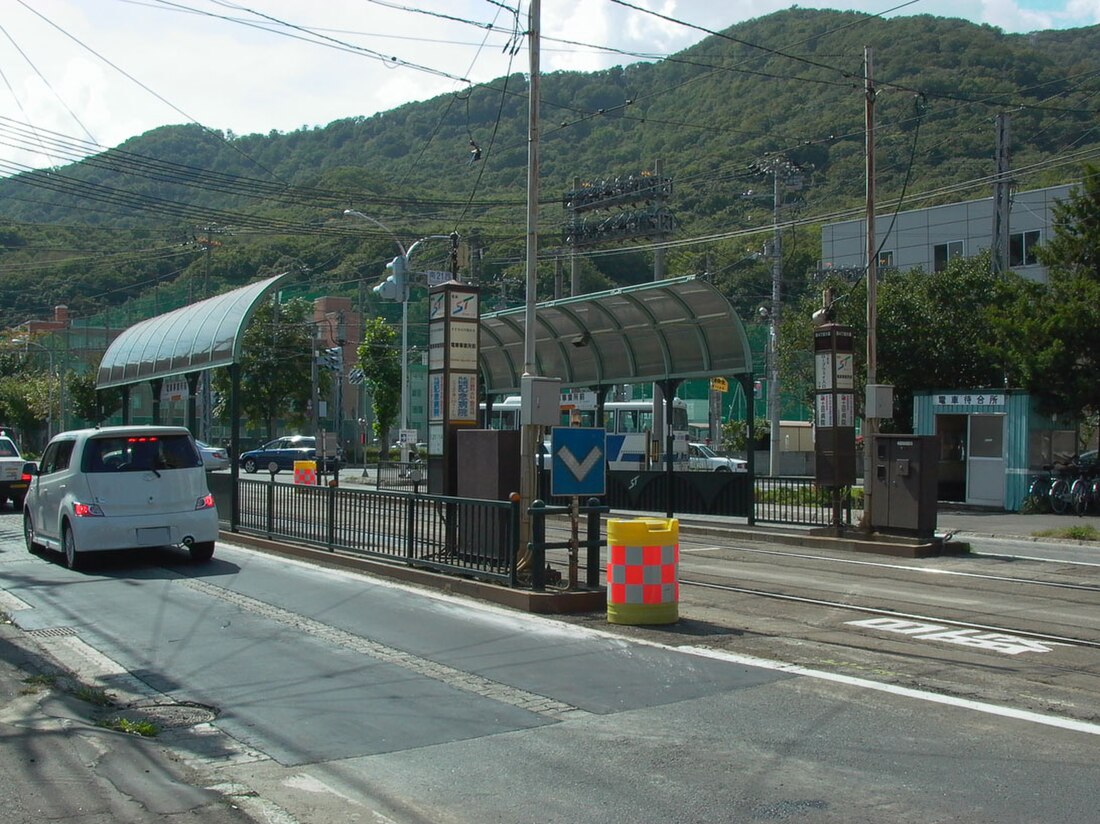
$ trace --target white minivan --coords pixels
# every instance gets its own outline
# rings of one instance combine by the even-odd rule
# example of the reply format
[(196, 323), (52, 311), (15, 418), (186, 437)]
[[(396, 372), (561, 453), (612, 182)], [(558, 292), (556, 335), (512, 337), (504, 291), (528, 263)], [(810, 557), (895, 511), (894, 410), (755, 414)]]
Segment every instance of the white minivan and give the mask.
[(187, 546), (194, 561), (207, 561), (212, 557), (218, 530), (218, 513), (207, 483), (203, 460), (189, 431), (184, 427), (131, 425), (68, 431), (55, 436), (47, 445), (24, 500), (24, 533), (28, 550), (47, 548), (63, 551), (67, 567), (78, 568), (85, 552), (169, 546)]

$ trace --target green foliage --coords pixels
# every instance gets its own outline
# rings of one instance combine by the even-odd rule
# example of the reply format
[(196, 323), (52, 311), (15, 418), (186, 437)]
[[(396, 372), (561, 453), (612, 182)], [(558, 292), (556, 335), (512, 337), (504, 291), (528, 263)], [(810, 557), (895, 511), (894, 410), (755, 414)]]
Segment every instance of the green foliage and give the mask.
[[(459, 106), (449, 94), (370, 117), (352, 117), (286, 134), (218, 135), (192, 124), (157, 128), (82, 163), (0, 179), (0, 245), (6, 269), (0, 285), (0, 327), (43, 315), (62, 302), (83, 319), (145, 294), (145, 316), (289, 267), (309, 272), (311, 285), (336, 294), (393, 256), (392, 237), (342, 218), (346, 207), (361, 208), (395, 229), (405, 242), (442, 231), (483, 238), (469, 275), (508, 306), (521, 297), (527, 121), (526, 79), (518, 73), (472, 89)], [(752, 163), (781, 149), (807, 169), (805, 189), (788, 194), (787, 207), (805, 216), (841, 214), (863, 200), (863, 88), (853, 80), (865, 45), (876, 49), (876, 74), (896, 87), (924, 91), (928, 110), (917, 118), (911, 94), (880, 95), (878, 189), (882, 199), (899, 194), (907, 177), (913, 191), (943, 192), (923, 205), (986, 194), (992, 144), (988, 106), (957, 104), (958, 97), (1016, 103), (1060, 94), (1057, 107), (1025, 106), (1015, 113), (1013, 151), (1022, 168), (1021, 185), (1047, 185), (1073, 179), (1073, 167), (1052, 164), (1070, 138), (1081, 152), (1097, 145), (1088, 88), (1072, 80), (1100, 69), (1100, 37), (1092, 28), (1011, 36), (992, 27), (927, 16), (879, 19), (853, 13), (792, 8), (733, 26), (728, 39), (712, 37), (666, 61), (629, 65), (592, 73), (556, 72), (544, 76), (540, 180), (545, 199), (552, 200), (581, 180), (640, 173), (659, 159), (676, 184), (672, 202), (679, 238), (718, 236), (770, 227), (771, 203), (744, 194), (768, 189), (768, 180), (751, 171)], [(742, 313), (750, 314), (769, 293), (767, 263), (750, 259), (767, 238), (749, 233), (668, 254), (670, 276), (709, 271)], [(653, 252), (626, 249), (583, 259), (581, 275), (585, 290), (650, 280)], [(814, 265), (818, 240), (812, 229), (784, 230), (784, 293), (793, 297), (804, 291), (803, 273)], [(543, 247), (557, 246), (567, 212), (545, 205)], [(798, 43), (802, 64), (743, 43)], [(210, 220), (201, 215), (218, 215), (217, 247), (199, 243)], [(541, 266), (538, 296), (553, 295), (553, 271)], [(484, 149), (482, 162), (467, 162), (471, 135)], [(115, 327), (141, 318), (125, 314)], [(448, 268), (425, 259), (424, 268)]]
[[(725, 452), (742, 453), (747, 452), (748, 436), (748, 428), (746, 422), (741, 420), (726, 420), (721, 427), (721, 450)], [(766, 449), (770, 443), (770, 422), (763, 418), (756, 418), (753, 423), (755, 440), (755, 449)]]
[(396, 342), (397, 334), (393, 328), (381, 318), (372, 318), (365, 322), (363, 340), (358, 349), (358, 365), (363, 371), (366, 385), (370, 393), (374, 415), (373, 432), (378, 439), (383, 451), (388, 451), (391, 442), (390, 431), (398, 421), (401, 393), (401, 352)]
[[(914, 392), (962, 386), (998, 388), (1009, 384), (1014, 373), (1005, 352), (1013, 333), (1004, 321), (1005, 307), (1019, 305), (1032, 291), (1032, 285), (1015, 275), (993, 276), (987, 254), (972, 258), (954, 259), (942, 272), (926, 273), (919, 270), (889, 274), (879, 279), (876, 304), (878, 311), (876, 327), (877, 382), (895, 386), (895, 417), (886, 431), (912, 432), (912, 400)], [(787, 315), (780, 336), (780, 361), (785, 381), (812, 388), (812, 313), (822, 305), (817, 296), (804, 298), (798, 307)], [(866, 363), (866, 287), (862, 280), (859, 284), (829, 283), (836, 296), (835, 321), (853, 327), (857, 362)], [(865, 371), (857, 368), (856, 403), (863, 399)]]
[(0, 349), (0, 424), (15, 427), (17, 431), (24, 434), (22, 446), (29, 449), (31, 441), (25, 435), (40, 432), (45, 438), (47, 420), (59, 414), (60, 388), (58, 378), (47, 370), (33, 365), (21, 349)]
[[(240, 362), (240, 402), (242, 414), (251, 421), (262, 424), (267, 438), (275, 437), (275, 423), (280, 419), (292, 427), (302, 427), (308, 418), (313, 384), (313, 340), (312, 303), (296, 298), (283, 303), (269, 300), (258, 307), (244, 334)], [(212, 386), (220, 398), (213, 411), (223, 420), (228, 416), (231, 379), (228, 368), (213, 371)], [(331, 379), (327, 370), (317, 370), (318, 394), (323, 397), (328, 390)]]
[(1020, 383), (1038, 396), (1044, 411), (1091, 419), (1100, 414), (1100, 316), (1096, 309), (1100, 304), (1100, 168), (1085, 166), (1083, 186), (1075, 188), (1067, 200), (1054, 207), (1054, 236), (1039, 249), (1040, 259), (1048, 268), (1048, 285), (1033, 285), (1004, 308), (1000, 314), (1005, 335), (1008, 358), (1018, 366)]
[(120, 409), (122, 402), (121, 389), (115, 388), (96, 391), (97, 370), (93, 369), (81, 374), (69, 373), (66, 385), (69, 409), (73, 415), (93, 425), (98, 425)]

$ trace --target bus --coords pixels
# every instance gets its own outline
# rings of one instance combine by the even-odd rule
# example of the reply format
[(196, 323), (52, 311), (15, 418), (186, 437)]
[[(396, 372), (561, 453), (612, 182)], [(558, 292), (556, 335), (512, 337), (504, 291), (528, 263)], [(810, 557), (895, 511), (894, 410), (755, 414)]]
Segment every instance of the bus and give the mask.
[[(653, 432), (654, 415), (653, 400), (610, 401), (604, 404), (604, 427), (607, 433), (606, 454), (609, 469), (637, 470), (662, 468), (665, 445), (662, 438)], [(563, 393), (560, 426), (595, 427), (597, 410), (593, 391)], [(687, 402), (676, 397), (672, 402), (673, 469), (687, 469), (690, 433)], [(482, 426), (489, 429), (510, 430), (520, 428), (520, 396), (508, 396), (501, 401), (493, 404), (491, 418), (486, 421), (486, 404), (480, 404)]]

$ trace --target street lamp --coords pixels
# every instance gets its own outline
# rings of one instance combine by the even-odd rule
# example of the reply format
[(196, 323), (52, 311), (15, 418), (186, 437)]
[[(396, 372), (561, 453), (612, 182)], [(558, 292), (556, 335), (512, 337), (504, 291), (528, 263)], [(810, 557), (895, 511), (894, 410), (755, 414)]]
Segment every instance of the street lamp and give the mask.
[(54, 363), (52, 350), (44, 345), (26, 338), (18, 338), (10, 340), (12, 344), (21, 345), (25, 347), (33, 346), (46, 352), (49, 360), (49, 378), (47, 384), (47, 389), (48, 393), (47, 400), (48, 404), (47, 415), (47, 442), (53, 435), (53, 380), (55, 376)]
[[(386, 265), (393, 272), (381, 283), (373, 288), (383, 298), (400, 301), (402, 305), (401, 378), (400, 411), (400, 431), (408, 430), (408, 301), (410, 290), (410, 282), (408, 269), (409, 259), (413, 252), (423, 241), (431, 239), (445, 239), (454, 240), (451, 235), (430, 235), (418, 240), (406, 249), (397, 236), (390, 228), (378, 220), (357, 210), (345, 209), (343, 215), (367, 220), (387, 232), (401, 253)], [(408, 459), (408, 445), (402, 442), (401, 451), (401, 461), (405, 463)]]

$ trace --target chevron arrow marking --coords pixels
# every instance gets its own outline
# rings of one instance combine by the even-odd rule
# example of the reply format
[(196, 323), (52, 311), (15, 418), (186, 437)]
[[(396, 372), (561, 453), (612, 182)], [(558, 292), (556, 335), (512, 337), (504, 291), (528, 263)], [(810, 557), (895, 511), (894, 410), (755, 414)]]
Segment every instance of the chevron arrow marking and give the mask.
[(558, 452), (561, 461), (570, 471), (577, 481), (582, 481), (602, 458), (602, 451), (598, 446), (594, 446), (583, 460), (579, 461), (568, 448), (563, 446)]

